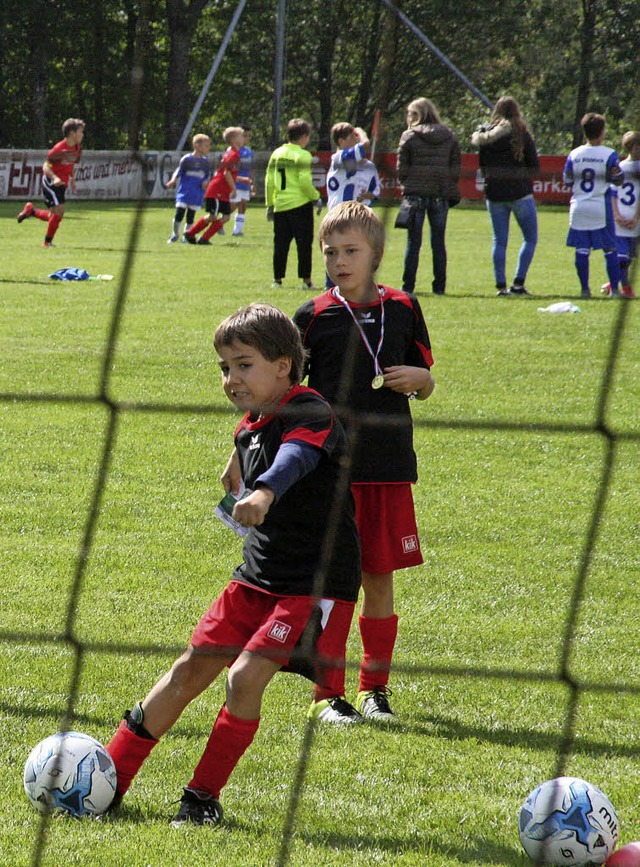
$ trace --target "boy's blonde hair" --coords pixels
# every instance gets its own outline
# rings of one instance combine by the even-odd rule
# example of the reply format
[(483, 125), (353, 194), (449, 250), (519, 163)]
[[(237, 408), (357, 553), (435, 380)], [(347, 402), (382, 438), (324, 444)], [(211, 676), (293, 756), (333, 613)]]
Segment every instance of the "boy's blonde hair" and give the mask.
[(225, 144), (229, 144), (232, 138), (236, 136), (244, 136), (244, 130), (240, 127), (229, 127), (224, 130), (222, 137)]
[(192, 139), (192, 144), (194, 147), (198, 144), (202, 144), (211, 141), (210, 137), (205, 134), (195, 134)]
[(375, 268), (379, 265), (384, 251), (385, 239), (384, 225), (372, 209), (358, 201), (347, 201), (333, 208), (326, 214), (319, 227), (319, 240), (321, 248), (323, 243), (328, 235), (334, 233), (342, 233), (349, 230), (355, 230), (361, 232), (367, 239), (376, 254), (375, 261)]
[(627, 131), (622, 138), (622, 147), (627, 153), (631, 153), (632, 147), (640, 145), (640, 131)]

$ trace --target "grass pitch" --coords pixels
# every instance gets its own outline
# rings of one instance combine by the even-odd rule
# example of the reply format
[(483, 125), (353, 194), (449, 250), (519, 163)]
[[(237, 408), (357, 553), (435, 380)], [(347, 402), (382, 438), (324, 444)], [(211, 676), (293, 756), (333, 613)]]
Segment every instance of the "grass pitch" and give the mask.
[[(426, 565), (397, 575), (396, 591), (400, 630), (391, 685), (400, 724), (393, 732), (367, 725), (347, 731), (321, 727), (305, 742), (305, 714), (311, 687), (299, 677), (278, 676), (267, 692), (259, 734), (223, 792), (224, 827), (172, 830), (167, 822), (200, 754), (225, 692), (222, 679), (190, 706), (144, 767), (118, 815), (101, 822), (41, 821), (22, 793), (21, 771), (31, 746), (56, 729), (70, 710), (74, 727), (106, 742), (125, 709), (141, 697), (184, 647), (199, 616), (228, 581), (242, 544), (212, 516), (236, 420), (220, 389), (211, 335), (222, 317), (253, 300), (272, 301), (291, 315), (302, 300), (293, 249), (284, 288), (271, 289), (272, 230), (261, 207), (249, 208), (245, 238), (214, 238), (212, 248), (168, 244), (172, 206), (150, 204), (138, 222), (131, 203), (70, 203), (53, 250), (40, 249), (44, 225), (32, 219), (17, 227), (15, 204), (0, 203), (4, 237), (0, 299), (1, 590), (0, 777), (3, 787), (0, 864), (188, 867), (195, 864), (244, 865), (527, 865), (517, 834), (517, 810), (532, 787), (560, 772), (584, 777), (605, 790), (619, 813), (621, 844), (640, 838), (640, 811), (636, 792), (640, 671), (637, 660), (640, 385), (639, 304), (597, 297), (605, 277), (602, 256), (592, 255), (594, 300), (581, 303), (562, 210), (540, 210), (540, 242), (527, 283), (535, 298), (495, 298), (491, 266), (489, 217), (479, 208), (452, 210), (448, 229), (449, 283), (444, 298), (430, 293), (430, 252), (426, 233), (417, 288), (432, 338), (437, 388), (430, 401), (413, 405), (420, 480), (414, 491)], [(400, 283), (405, 234), (390, 227), (380, 282)], [(112, 282), (55, 283), (47, 275), (68, 265), (115, 277)], [(349, 698), (354, 699), (360, 641), (354, 628), (349, 645)], [(536, 309), (567, 298), (579, 304), (581, 313), (554, 315)], [(305, 755), (304, 782), (293, 805), (292, 785)], [(512, 275), (519, 237), (513, 226), (509, 263)], [(313, 279), (323, 282), (321, 259), (316, 255)], [(127, 255), (133, 227), (135, 256)]]

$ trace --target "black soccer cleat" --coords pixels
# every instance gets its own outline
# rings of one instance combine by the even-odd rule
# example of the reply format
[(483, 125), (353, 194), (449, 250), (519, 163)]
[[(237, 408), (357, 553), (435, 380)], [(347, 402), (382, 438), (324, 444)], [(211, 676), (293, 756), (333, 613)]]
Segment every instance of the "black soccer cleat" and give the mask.
[(172, 827), (178, 828), (187, 823), (198, 825), (206, 825), (217, 826), (222, 822), (223, 810), (219, 802), (210, 793), (184, 786), (184, 793), (181, 799), (181, 804), (178, 812), (171, 822)]

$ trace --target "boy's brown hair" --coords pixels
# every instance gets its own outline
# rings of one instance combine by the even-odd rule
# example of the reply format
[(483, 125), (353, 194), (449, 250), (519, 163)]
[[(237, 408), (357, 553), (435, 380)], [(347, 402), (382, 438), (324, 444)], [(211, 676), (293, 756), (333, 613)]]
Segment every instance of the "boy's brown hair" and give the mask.
[(253, 303), (229, 316), (220, 323), (215, 332), (214, 343), (216, 350), (230, 345), (236, 341), (256, 349), (269, 361), (275, 361), (283, 357), (291, 360), (290, 380), (292, 384), (299, 383), (304, 374), (305, 351), (303, 347), (300, 332), (291, 319), (278, 308), (272, 305), (261, 303)]
[(329, 210), (320, 224), (318, 236), (321, 248), (327, 236), (335, 232), (340, 233), (350, 230), (356, 230), (363, 234), (375, 252), (375, 269), (379, 266), (384, 251), (385, 239), (384, 225), (372, 209), (357, 201), (346, 201)]
[(293, 143), (297, 141), (305, 135), (310, 135), (311, 131), (310, 124), (305, 120), (301, 118), (294, 118), (289, 121), (287, 127), (287, 136), (289, 141)]
[(622, 138), (622, 146), (625, 151), (630, 154), (633, 147), (636, 146), (640, 146), (640, 131), (627, 131)]
[(77, 131), (79, 129), (85, 127), (85, 123), (82, 119), (76, 118), (67, 118), (62, 125), (62, 133), (65, 138), (70, 134)]
[(344, 139), (351, 135), (356, 130), (350, 123), (344, 122), (339, 122), (334, 124), (331, 130), (331, 136), (334, 143), (337, 147), (340, 139)]
[(605, 127), (606, 122), (604, 117), (601, 115), (593, 112), (589, 112), (582, 117), (581, 124), (585, 137), (590, 141), (598, 138), (602, 133)]

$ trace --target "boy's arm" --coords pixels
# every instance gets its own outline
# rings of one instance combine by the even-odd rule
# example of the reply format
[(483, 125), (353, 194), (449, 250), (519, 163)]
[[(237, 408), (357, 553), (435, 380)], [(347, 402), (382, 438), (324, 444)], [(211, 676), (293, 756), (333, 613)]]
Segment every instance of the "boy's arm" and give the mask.
[(607, 162), (607, 170), (606, 177), (609, 182), (617, 186), (623, 185), (624, 177), (624, 173), (620, 166), (618, 157), (614, 150), (611, 154)]
[(572, 159), (570, 154), (565, 161), (565, 165), (563, 171), (563, 179), (564, 183), (568, 186), (573, 186), (574, 180), (573, 164)]
[(235, 181), (231, 172), (228, 168), (224, 173), (224, 175), (226, 182), (229, 187), (232, 194), (236, 192), (236, 186)]
[(220, 480), (226, 492), (231, 491), (236, 497), (239, 493), (242, 478), (238, 453), (236, 448), (234, 448), (229, 458), (226, 466), (220, 478)]
[(262, 523), (272, 503), (281, 498), (285, 492), (317, 466), (321, 457), (321, 450), (307, 443), (296, 440), (288, 440), (281, 445), (271, 466), (256, 479), (252, 493), (235, 504), (232, 517), (244, 526), (256, 526)]

